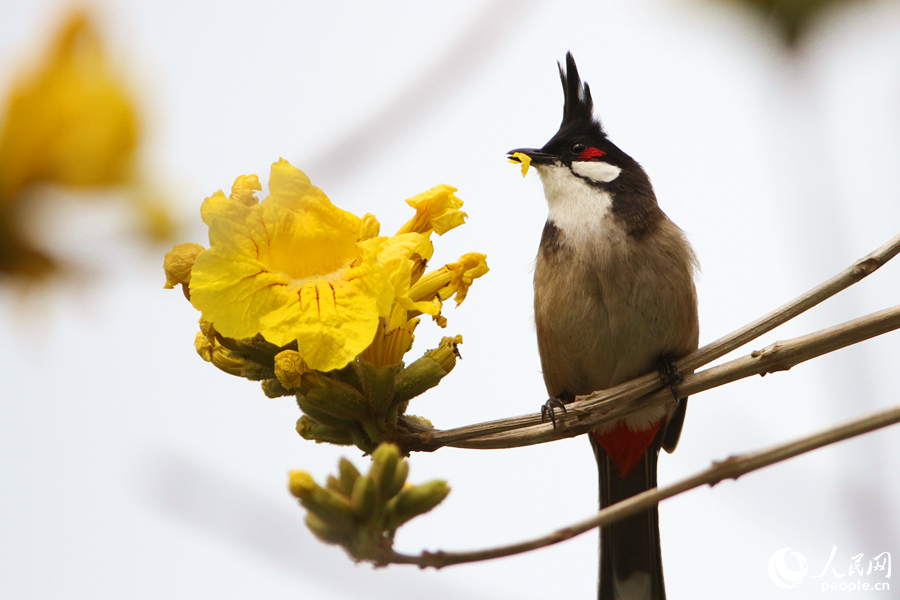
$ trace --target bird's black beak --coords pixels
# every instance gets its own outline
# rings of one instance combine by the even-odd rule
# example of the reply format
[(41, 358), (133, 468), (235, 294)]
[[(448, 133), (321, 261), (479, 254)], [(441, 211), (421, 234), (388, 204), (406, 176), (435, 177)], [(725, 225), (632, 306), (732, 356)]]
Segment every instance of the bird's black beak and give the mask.
[(532, 159), (530, 163), (534, 165), (547, 164), (552, 164), (558, 159), (555, 155), (543, 152), (541, 150), (532, 148), (519, 148), (508, 151), (507, 155), (510, 160), (517, 162), (522, 162), (517, 158), (512, 155), (516, 153), (521, 153), (527, 155)]

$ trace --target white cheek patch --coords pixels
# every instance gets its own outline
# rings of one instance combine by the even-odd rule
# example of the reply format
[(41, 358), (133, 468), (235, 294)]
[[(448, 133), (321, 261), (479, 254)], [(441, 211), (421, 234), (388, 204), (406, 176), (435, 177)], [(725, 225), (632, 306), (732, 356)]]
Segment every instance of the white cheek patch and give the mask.
[(572, 161), (572, 171), (582, 176), (594, 181), (607, 183), (616, 179), (621, 172), (621, 168), (602, 161)]

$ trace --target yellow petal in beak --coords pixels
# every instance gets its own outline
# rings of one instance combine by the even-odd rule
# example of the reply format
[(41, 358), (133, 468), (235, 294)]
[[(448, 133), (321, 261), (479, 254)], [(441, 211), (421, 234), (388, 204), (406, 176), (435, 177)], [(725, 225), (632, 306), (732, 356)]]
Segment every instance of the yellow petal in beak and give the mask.
[(532, 160), (530, 156), (520, 152), (516, 152), (510, 156), (510, 162), (514, 163), (516, 162), (520, 162), (522, 167), (522, 174), (524, 178), (526, 176), (530, 166)]

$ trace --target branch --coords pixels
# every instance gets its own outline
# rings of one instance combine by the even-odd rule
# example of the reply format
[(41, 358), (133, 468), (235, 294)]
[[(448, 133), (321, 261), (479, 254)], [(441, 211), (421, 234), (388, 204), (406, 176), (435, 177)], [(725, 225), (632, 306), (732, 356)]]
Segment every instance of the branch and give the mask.
[[(399, 564), (414, 564), (424, 567), (440, 568), (446, 566), (510, 556), (548, 546), (570, 539), (597, 527), (603, 527), (656, 505), (663, 500), (706, 484), (713, 486), (725, 479), (736, 479), (742, 475), (834, 443), (870, 432), (900, 422), (900, 405), (814, 434), (766, 449), (730, 457), (722, 461), (714, 462), (711, 467), (693, 476), (663, 488), (653, 488), (601, 510), (592, 517), (534, 540), (486, 550), (456, 553), (450, 552), (423, 552), (417, 556), (389, 552), (385, 561)], [(790, 352), (774, 358), (775, 371), (791, 367), (793, 358)], [(782, 352), (775, 344), (769, 354)]]
[[(603, 423), (615, 420), (647, 406), (651, 402), (663, 403), (672, 399), (667, 391), (644, 397), (662, 386), (657, 374), (651, 373), (612, 388), (592, 393), (567, 406), (567, 413), (558, 418), (556, 428), (542, 422), (540, 414), (536, 413), (446, 430), (436, 430), (403, 422), (406, 432), (402, 445), (406, 451), (431, 451), (445, 445), (470, 448), (508, 448), (534, 444), (582, 434)], [(897, 328), (896, 318), (889, 315), (895, 308), (852, 321), (836, 327), (776, 344), (761, 352), (769, 355), (764, 360), (761, 353), (755, 352), (748, 356), (686, 377), (678, 389), (689, 395), (755, 374), (763, 375), (778, 369), (766, 370), (763, 366), (771, 361), (774, 350), (782, 353), (798, 344), (801, 359), (790, 366)], [(866, 277), (900, 252), (900, 233), (879, 248), (832, 278), (766, 315), (677, 361), (676, 366), (683, 373), (689, 373), (768, 332)], [(827, 337), (838, 331), (859, 327), (868, 322), (860, 337), (848, 332), (834, 339)], [(709, 385), (702, 383), (714, 375), (716, 383)], [(752, 364), (760, 364), (762, 368), (751, 368)], [(881, 323), (868, 323), (872, 319)]]

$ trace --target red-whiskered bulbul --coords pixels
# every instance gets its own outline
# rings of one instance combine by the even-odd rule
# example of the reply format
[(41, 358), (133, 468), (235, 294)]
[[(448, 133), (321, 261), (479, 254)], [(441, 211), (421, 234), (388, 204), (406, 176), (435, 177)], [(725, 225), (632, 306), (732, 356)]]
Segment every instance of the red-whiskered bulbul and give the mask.
[[(696, 294), (693, 278), (697, 260), (683, 233), (659, 208), (650, 180), (640, 165), (610, 141), (595, 116), (589, 86), (581, 81), (573, 56), (568, 52), (565, 71), (558, 65), (565, 96), (563, 121), (557, 133), (540, 149), (521, 148), (509, 152), (527, 154), (540, 176), (549, 208), (534, 272), (534, 308), (538, 347), (552, 416), (553, 403), (572, 401), (574, 397), (609, 388), (665, 366), (697, 349), (699, 332)], [(589, 433), (598, 466), (601, 508), (657, 486), (657, 461), (660, 447), (672, 452), (678, 443), (687, 403), (686, 397), (663, 407), (651, 407)], [(599, 600), (657, 600), (665, 598), (658, 525), (658, 511), (656, 507), (600, 530)]]

